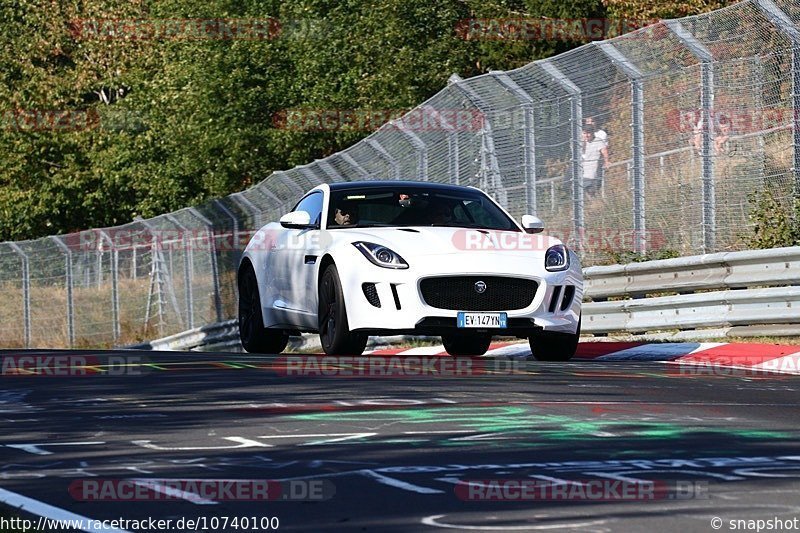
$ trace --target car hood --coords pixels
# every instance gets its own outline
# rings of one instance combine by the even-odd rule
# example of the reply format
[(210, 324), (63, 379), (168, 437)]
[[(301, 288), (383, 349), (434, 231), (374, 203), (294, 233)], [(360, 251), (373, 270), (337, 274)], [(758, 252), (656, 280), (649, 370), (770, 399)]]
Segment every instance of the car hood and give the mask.
[(476, 253), (489, 253), (501, 256), (521, 256), (542, 255), (551, 246), (562, 243), (556, 238), (541, 234), (530, 234), (522, 232), (468, 229), (463, 228), (414, 226), (401, 228), (396, 227), (337, 229), (326, 232), (334, 244), (363, 241), (386, 246), (404, 257), (439, 255), (450, 255)]

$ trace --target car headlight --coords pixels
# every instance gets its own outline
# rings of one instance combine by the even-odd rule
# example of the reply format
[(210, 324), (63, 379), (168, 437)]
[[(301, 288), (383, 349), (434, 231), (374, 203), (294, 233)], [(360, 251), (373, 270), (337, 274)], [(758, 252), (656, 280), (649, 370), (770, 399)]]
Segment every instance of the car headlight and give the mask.
[(356, 242), (352, 244), (372, 263), (380, 267), (395, 269), (405, 269), (409, 266), (402, 257), (392, 250), (382, 245), (368, 242)]
[(569, 268), (569, 255), (566, 246), (562, 244), (552, 246), (548, 249), (545, 255), (545, 269), (548, 271), (562, 271)]

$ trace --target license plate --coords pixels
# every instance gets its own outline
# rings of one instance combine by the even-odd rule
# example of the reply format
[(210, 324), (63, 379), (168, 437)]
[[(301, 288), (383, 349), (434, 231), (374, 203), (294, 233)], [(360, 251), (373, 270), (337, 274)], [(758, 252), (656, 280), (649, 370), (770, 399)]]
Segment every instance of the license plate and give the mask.
[(463, 312), (458, 312), (457, 319), (457, 327), (462, 328), (507, 328), (507, 313), (485, 313)]

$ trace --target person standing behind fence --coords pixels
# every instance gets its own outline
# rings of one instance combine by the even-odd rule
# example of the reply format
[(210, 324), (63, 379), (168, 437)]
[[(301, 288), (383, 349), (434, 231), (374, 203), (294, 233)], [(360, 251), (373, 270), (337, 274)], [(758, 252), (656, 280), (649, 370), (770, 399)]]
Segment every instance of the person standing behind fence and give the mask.
[(587, 194), (594, 196), (599, 191), (602, 184), (602, 180), (600, 175), (598, 175), (602, 153), (605, 148), (605, 141), (595, 138), (596, 130), (594, 125), (588, 124), (583, 127), (582, 136), (583, 142), (582, 149), (583, 186)]

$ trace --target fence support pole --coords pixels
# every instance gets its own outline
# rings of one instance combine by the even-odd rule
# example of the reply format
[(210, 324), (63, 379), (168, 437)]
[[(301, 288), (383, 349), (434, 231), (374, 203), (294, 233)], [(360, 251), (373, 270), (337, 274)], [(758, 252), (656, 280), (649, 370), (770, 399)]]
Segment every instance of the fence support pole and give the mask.
[(776, 27), (791, 40), (792, 44), (791, 64), (792, 76), (791, 92), (793, 113), (792, 127), (793, 139), (793, 166), (792, 171), (794, 180), (793, 189), (793, 196), (795, 200), (800, 200), (800, 32), (791, 19), (771, 0), (756, 0), (755, 4)]
[(550, 75), (554, 81), (570, 95), (571, 153), (571, 161), (573, 208), (573, 225), (576, 247), (581, 251), (585, 239), (584, 196), (582, 152), (582, 131), (583, 127), (582, 104), (582, 97), (581, 90), (551, 62), (545, 60), (538, 63), (544, 71)]
[(369, 179), (369, 174), (351, 155), (346, 152), (341, 152), (340, 154), (343, 160), (355, 169), (360, 178), (365, 179)]
[(395, 127), (403, 136), (407, 137), (417, 152), (417, 176), (413, 179), (424, 181), (428, 181), (428, 157), (427, 146), (418, 135), (411, 130), (411, 126), (406, 123), (402, 118), (390, 122), (389, 125)]
[(112, 302), (112, 328), (113, 340), (115, 344), (119, 341), (121, 334), (121, 324), (119, 296), (118, 275), (119, 262), (118, 257), (118, 251), (114, 245), (114, 242), (105, 230), (97, 230), (102, 238), (108, 243), (111, 256), (110, 266), (111, 268), (111, 278), (112, 292), (111, 296)]
[(203, 215), (195, 208), (191, 207), (186, 210), (206, 225), (209, 241), (209, 249), (211, 263), (213, 286), (213, 296), (217, 322), (221, 322), (223, 319), (222, 305), (219, 282), (219, 275), (216, 251), (216, 246), (213, 228), (213, 223)]
[(328, 178), (333, 182), (343, 182), (347, 181), (326, 159), (321, 159), (316, 161), (319, 167)]
[(633, 195), (633, 211), (634, 249), (636, 253), (643, 254), (647, 251), (645, 207), (645, 173), (644, 140), (643, 73), (631, 62), (609, 41), (595, 43), (597, 47), (630, 79), (631, 89), (631, 112)]
[(450, 184), (459, 184), (460, 180), (459, 175), (459, 140), (458, 142), (459, 125), (451, 122), (435, 108), (429, 105), (424, 105), (419, 109), (423, 115), (423, 124), (424, 122), (424, 113), (428, 113), (437, 118), (439, 124), (447, 130), (448, 155), (448, 179)]
[(368, 137), (365, 142), (377, 153), (378, 157), (382, 159), (388, 163), (392, 170), (392, 179), (399, 180), (400, 178), (400, 172), (399, 165), (397, 162), (385, 149), (377, 140)]
[[(184, 248), (183, 258), (184, 268), (184, 285), (186, 314), (187, 318), (185, 322), (187, 329), (194, 329), (194, 305), (192, 289), (193, 279), (193, 252), (191, 248), (190, 237), (190, 232), (188, 228), (179, 222), (174, 215), (170, 214), (165, 217), (178, 227), (182, 232), (182, 241)], [(174, 268), (170, 271), (174, 277)]]
[(72, 252), (66, 244), (57, 236), (51, 236), (48, 238), (52, 239), (65, 254), (65, 269), (66, 279), (67, 301), (67, 330), (69, 342), (69, 347), (73, 348), (75, 344), (75, 329), (74, 312), (73, 289), (74, 282), (73, 277), (73, 263)]
[(534, 105), (534, 99), (503, 71), (493, 71), (489, 74), (500, 86), (512, 93), (515, 98), (520, 102), (520, 107), (523, 113), (523, 169), (525, 184), (525, 194), (526, 212), (535, 215), (537, 211), (536, 190), (536, 151)]
[(702, 121), (702, 147), (701, 151), (702, 165), (702, 206), (701, 220), (703, 235), (702, 253), (709, 253), (715, 250), (716, 216), (716, 207), (714, 173), (714, 139), (715, 135), (714, 122), (714, 69), (713, 56), (708, 49), (676, 20), (669, 20), (663, 22), (682, 43), (700, 62), (701, 74), (701, 88), (700, 101)]
[(24, 348), (31, 348), (31, 339), (30, 286), (30, 268), (28, 255), (14, 242), (8, 242), (13, 251), (20, 256), (22, 264), (22, 281), (23, 303), (23, 312)]
[(477, 92), (473, 89), (457, 74), (452, 74), (448, 80), (448, 86), (452, 86), (468, 102), (482, 114), (483, 122), (480, 132), (483, 137), (481, 148), (481, 161), (482, 167), (480, 171), (487, 174), (491, 193), (502, 206), (507, 206), (507, 195), (504, 187), (503, 180), (496, 154), (492, 124), (489, 118), (486, 104)]

